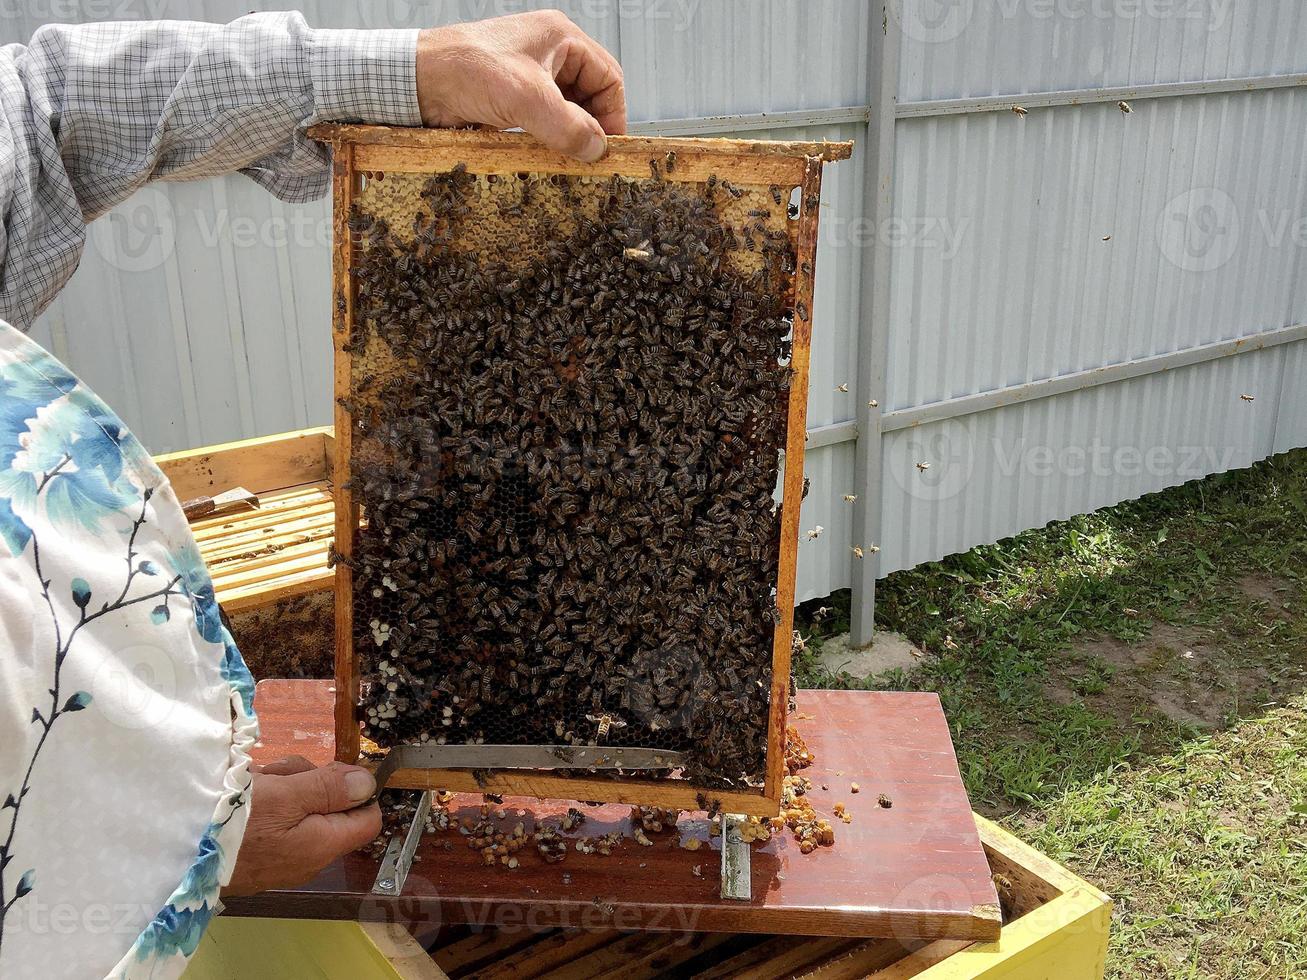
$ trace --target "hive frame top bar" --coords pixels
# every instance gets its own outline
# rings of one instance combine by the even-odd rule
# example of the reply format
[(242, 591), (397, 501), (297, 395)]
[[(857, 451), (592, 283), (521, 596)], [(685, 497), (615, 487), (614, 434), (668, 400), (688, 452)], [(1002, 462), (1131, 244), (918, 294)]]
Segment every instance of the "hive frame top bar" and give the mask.
[[(629, 156), (638, 156), (645, 167), (650, 153), (671, 151), (720, 155), (762, 155), (803, 160), (814, 157), (825, 163), (848, 159), (853, 149), (853, 141), (783, 141), (706, 138), (630, 136), (608, 136), (606, 155), (590, 165), (558, 153), (550, 169), (600, 174), (613, 173), (613, 162)], [(422, 149), (466, 148), (479, 147), (499, 151), (521, 149), (547, 155), (555, 154), (534, 137), (522, 132), (504, 132), (488, 129), (450, 129), (327, 123), (309, 127), (309, 137), (325, 142), (347, 142), (357, 146), (383, 146)]]

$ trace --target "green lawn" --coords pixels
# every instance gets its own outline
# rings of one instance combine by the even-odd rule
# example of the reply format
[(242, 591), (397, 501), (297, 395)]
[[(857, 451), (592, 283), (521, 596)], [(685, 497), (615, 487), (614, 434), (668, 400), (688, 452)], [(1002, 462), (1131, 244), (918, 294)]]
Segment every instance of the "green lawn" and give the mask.
[[(912, 674), (892, 676), (877, 686), (935, 690), (944, 703), (973, 805), (1112, 894), (1117, 901), (1109, 976), (1266, 978), (1307, 974), (1307, 450), (1040, 529), (887, 578), (877, 592), (877, 628), (902, 631), (927, 653)], [(841, 687), (850, 681), (822, 673), (815, 660), (823, 636), (847, 628), (847, 595), (802, 607), (798, 623), (810, 650), (795, 663), (802, 684)]]

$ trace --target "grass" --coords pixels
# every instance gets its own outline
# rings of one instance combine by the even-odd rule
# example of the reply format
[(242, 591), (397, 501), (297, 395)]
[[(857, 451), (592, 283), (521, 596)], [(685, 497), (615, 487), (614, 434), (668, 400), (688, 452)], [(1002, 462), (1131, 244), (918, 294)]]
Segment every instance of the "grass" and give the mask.
[(927, 653), (915, 670), (863, 683), (824, 673), (817, 662), (823, 638), (847, 628), (848, 594), (801, 608), (799, 622), (810, 649), (795, 662), (800, 682), (815, 686), (868, 686), (935, 690), (946, 708), (972, 802), (1118, 898), (1109, 973), (1129, 977), (1307, 975), (1307, 750), (1307, 451), (1300, 451), (1021, 535), (889, 577), (877, 590), (877, 626), (904, 633)]

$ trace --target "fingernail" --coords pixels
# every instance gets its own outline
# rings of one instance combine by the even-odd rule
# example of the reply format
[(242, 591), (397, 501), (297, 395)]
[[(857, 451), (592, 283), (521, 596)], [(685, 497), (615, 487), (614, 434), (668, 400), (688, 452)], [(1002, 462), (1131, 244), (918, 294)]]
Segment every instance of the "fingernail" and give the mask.
[(593, 135), (581, 155), (581, 159), (585, 162), (595, 162), (601, 158), (606, 151), (606, 141), (605, 137), (598, 135)]
[(349, 800), (354, 803), (360, 803), (368, 799), (375, 790), (375, 780), (371, 773), (363, 769), (355, 769), (345, 774), (344, 782)]

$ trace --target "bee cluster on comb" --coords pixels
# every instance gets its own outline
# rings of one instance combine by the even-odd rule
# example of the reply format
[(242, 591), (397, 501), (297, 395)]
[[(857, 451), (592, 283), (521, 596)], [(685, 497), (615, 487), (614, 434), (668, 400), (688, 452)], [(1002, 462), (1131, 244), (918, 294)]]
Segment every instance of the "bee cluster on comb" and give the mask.
[(791, 391), (791, 339), (797, 308), (790, 188), (672, 179), (676, 157), (651, 159), (649, 177), (474, 173), (461, 164), (435, 174), (369, 173), (349, 212), (353, 298), (348, 394), (340, 401), (350, 421), (348, 489), (363, 514), (345, 560), (351, 569), (353, 634), (363, 735), (383, 747), (405, 743), (624, 745), (681, 752), (685, 765), (676, 775), (695, 787), (760, 789), (766, 773), (782, 538), (778, 485)]

